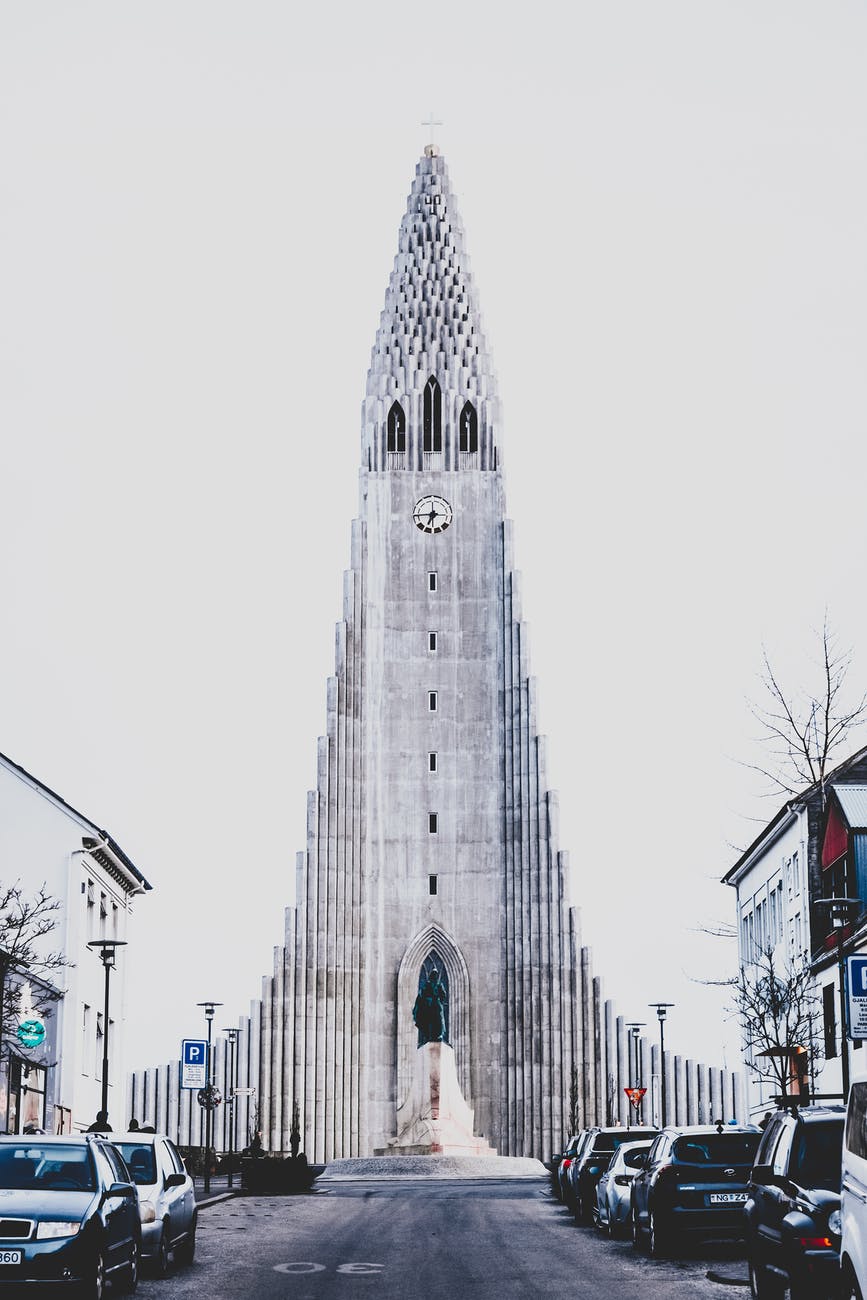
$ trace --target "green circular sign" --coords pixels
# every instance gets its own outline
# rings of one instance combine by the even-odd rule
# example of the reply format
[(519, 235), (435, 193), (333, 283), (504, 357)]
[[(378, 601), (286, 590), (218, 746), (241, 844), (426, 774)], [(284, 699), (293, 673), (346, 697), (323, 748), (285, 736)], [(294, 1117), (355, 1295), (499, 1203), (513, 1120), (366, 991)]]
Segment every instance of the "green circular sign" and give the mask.
[(37, 1047), (45, 1040), (46, 1031), (44, 1023), (36, 1018), (27, 1018), (18, 1025), (17, 1036), (22, 1045), (29, 1047)]

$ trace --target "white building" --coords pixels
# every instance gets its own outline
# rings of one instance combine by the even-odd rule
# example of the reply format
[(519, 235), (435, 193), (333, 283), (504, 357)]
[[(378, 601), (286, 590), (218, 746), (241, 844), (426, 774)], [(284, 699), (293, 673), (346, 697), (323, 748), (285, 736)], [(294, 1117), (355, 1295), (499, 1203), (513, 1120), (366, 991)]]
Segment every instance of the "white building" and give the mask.
[[(86, 1129), (101, 1108), (105, 972), (97, 952), (87, 947), (88, 941), (105, 937), (127, 942), (135, 897), (152, 888), (113, 838), (13, 761), (0, 754), (0, 884), (7, 886), (19, 881), (25, 896), (30, 898), (44, 885), (46, 892), (60, 903), (55, 929), (41, 940), (45, 951), (62, 951), (69, 964), (50, 976), (58, 996), (45, 1019), (46, 1037), (38, 1047), (26, 1047), (15, 1034), (4, 1041), (0, 1066), (0, 1131), (18, 1131), (29, 1122), (52, 1132)], [(121, 947), (110, 979), (109, 1066), (109, 1113), (116, 1126), (128, 1118), (117, 1108), (124, 1108), (124, 1017), (127, 949)], [(22, 991), (26, 1010), (27, 972), (12, 971), (10, 977)]]
[[(817, 1017), (815, 1038), (821, 1049), (811, 1052), (806, 1075), (812, 1092), (824, 1096), (842, 1095), (841, 1040), (838, 1010), (838, 982), (835, 955), (829, 944), (830, 910), (815, 906), (816, 901), (840, 893), (822, 863), (822, 840), (829, 791), (837, 784), (844, 786), (862, 784), (867, 773), (867, 748), (838, 766), (823, 785), (810, 787), (783, 805), (722, 880), (736, 889), (736, 914), (740, 967), (750, 978), (765, 952), (772, 950), (778, 968), (806, 965), (812, 968)], [(760, 1079), (752, 1069), (752, 1045), (744, 1041), (746, 1107), (753, 1120), (772, 1107), (778, 1088), (772, 1079)], [(859, 1046), (852, 1057), (854, 1070), (867, 1069), (867, 1055)]]

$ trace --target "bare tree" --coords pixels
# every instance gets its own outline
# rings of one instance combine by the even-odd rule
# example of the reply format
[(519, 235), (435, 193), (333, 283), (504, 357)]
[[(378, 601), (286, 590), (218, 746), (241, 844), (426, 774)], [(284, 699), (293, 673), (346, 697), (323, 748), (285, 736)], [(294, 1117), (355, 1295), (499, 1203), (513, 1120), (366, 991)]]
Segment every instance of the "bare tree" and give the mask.
[(778, 963), (773, 947), (769, 946), (761, 951), (757, 960), (748, 967), (742, 967), (737, 977), (731, 981), (733, 992), (733, 1008), (749, 1046), (745, 1062), (757, 1076), (773, 1080), (782, 1096), (800, 1091), (809, 1070), (812, 1075), (821, 1048), (814, 1029), (819, 1020), (817, 995), (808, 963)]
[(569, 1110), (568, 1114), (569, 1130), (569, 1136), (577, 1134), (581, 1128), (579, 1075), (578, 1068), (573, 1065), (571, 1071), (569, 1093)]
[(763, 647), (763, 669), (760, 675), (763, 700), (750, 706), (753, 715), (762, 728), (761, 740), (765, 745), (771, 761), (765, 766), (754, 764), (749, 765), (771, 781), (775, 793), (797, 794), (806, 786), (819, 785), (824, 803), (824, 782), (831, 760), (851, 734), (867, 718), (867, 692), (847, 702), (845, 685), (852, 658), (851, 651), (842, 649), (826, 615), (820, 632), (817, 677), (811, 685), (790, 693), (783, 685), (770, 660), (767, 650)]
[(34, 1012), (43, 1016), (57, 996), (51, 984), (51, 977), (70, 964), (62, 951), (50, 951), (42, 941), (58, 928), (61, 902), (49, 895), (44, 884), (30, 897), (25, 894), (19, 880), (10, 885), (0, 884), (0, 1044), (17, 1030), (21, 982), (32, 976), (35, 982), (31, 986), (31, 1004)]

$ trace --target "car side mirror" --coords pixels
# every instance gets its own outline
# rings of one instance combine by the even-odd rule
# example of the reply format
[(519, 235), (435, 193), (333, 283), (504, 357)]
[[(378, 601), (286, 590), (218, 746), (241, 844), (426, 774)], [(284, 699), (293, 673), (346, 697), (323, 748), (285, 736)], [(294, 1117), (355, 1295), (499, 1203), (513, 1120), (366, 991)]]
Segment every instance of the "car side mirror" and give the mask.
[(104, 1191), (103, 1196), (104, 1200), (114, 1197), (128, 1197), (131, 1193), (135, 1193), (135, 1186), (129, 1183), (114, 1182)]
[(165, 1177), (164, 1185), (166, 1189), (183, 1185), (186, 1180), (186, 1175), (179, 1172), (175, 1172)]
[(562, 1153), (554, 1153), (551, 1158), (551, 1164), (556, 1164), (560, 1162), (563, 1157)]
[(750, 1176), (750, 1181), (756, 1185), (773, 1186), (780, 1186), (785, 1180), (775, 1173), (772, 1166), (768, 1164), (758, 1164), (753, 1167)]
[(644, 1168), (647, 1163), (647, 1153), (637, 1153), (633, 1158), (633, 1166), (636, 1168)]

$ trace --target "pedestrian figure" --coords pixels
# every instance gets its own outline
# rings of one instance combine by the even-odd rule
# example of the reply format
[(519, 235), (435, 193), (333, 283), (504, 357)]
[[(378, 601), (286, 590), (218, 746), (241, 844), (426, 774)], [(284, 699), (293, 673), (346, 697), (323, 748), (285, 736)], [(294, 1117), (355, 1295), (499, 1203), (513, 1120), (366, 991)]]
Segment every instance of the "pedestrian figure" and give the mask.
[(134, 1116), (130, 1119), (128, 1127), (128, 1131), (138, 1131), (140, 1127), (137, 1119)]
[(92, 1125), (88, 1128), (87, 1132), (111, 1132), (113, 1131), (108, 1122), (108, 1113), (104, 1110), (100, 1110), (97, 1114), (96, 1119)]

